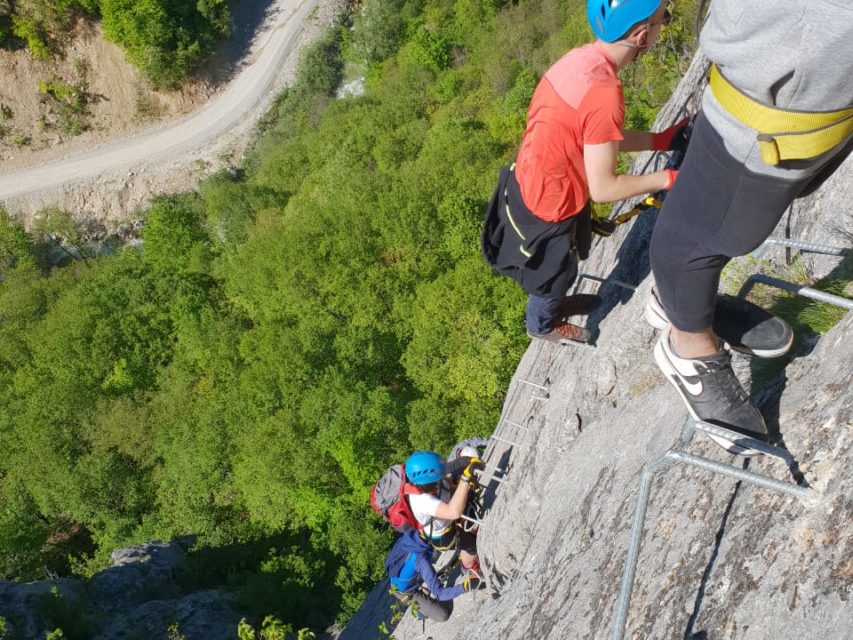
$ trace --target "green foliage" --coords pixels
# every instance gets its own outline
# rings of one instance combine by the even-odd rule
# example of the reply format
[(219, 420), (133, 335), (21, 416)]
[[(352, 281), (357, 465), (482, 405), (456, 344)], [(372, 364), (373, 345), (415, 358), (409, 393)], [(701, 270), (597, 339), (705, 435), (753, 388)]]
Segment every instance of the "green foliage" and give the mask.
[(361, 60), (369, 64), (374, 64), (386, 59), (395, 52), (403, 34), (404, 26), (404, 19), (400, 12), (403, 4), (400, 0), (367, 0), (355, 14), (353, 20), (354, 31), (353, 42), (353, 49)]
[(45, 59), (49, 58), (52, 52), (47, 40), (44, 30), (37, 20), (24, 16), (14, 15), (12, 18), (12, 33), (17, 37), (23, 39), (34, 58), (39, 59)]
[(35, 265), (35, 257), (31, 239), (28, 233), (20, 226), (13, 221), (5, 210), (0, 206), (0, 281), (14, 268), (31, 266)]
[(15, 40), (23, 43), (35, 58), (44, 59), (62, 52), (75, 19), (80, 16), (102, 16), (104, 35), (124, 49), (129, 59), (156, 86), (174, 87), (179, 84), (212, 53), (217, 41), (229, 33), (231, 17), (228, 0), (202, 0), (190, 3), (172, 0), (18, 0), (12, 5), (10, 17), (0, 17), (0, 46), (15, 46)]
[(450, 44), (445, 37), (435, 31), (422, 27), (416, 31), (413, 39), (410, 43), (412, 58), (416, 61), (437, 73), (448, 67), (450, 60)]
[(496, 139), (509, 143), (518, 140), (523, 132), (526, 123), (527, 109), (538, 81), (532, 70), (522, 66), (518, 71), (512, 86), (502, 99), (496, 102), (493, 109), (484, 116), (490, 132)]
[(11, 12), (7, 23), (0, 21), (0, 45), (14, 44), (9, 36), (9, 29), (11, 25), (11, 35), (22, 41), (36, 59), (45, 59), (60, 51), (75, 18), (82, 14), (96, 14), (99, 0), (18, 0), (11, 4)]
[[(31, 234), (38, 243), (60, 247), (67, 251), (67, 247), (72, 248), (82, 255), (81, 245), (82, 239), (80, 231), (69, 212), (60, 209), (56, 207), (48, 207), (37, 213), (32, 224)], [(74, 254), (69, 253), (74, 258)]]
[(176, 622), (169, 626), (167, 633), (167, 640), (186, 640), (185, 636), (180, 632), (178, 623)]
[(55, 80), (53, 81), (39, 81), (39, 92), (43, 94), (48, 95), (76, 110), (81, 111), (85, 104), (85, 97), (83, 92), (80, 88), (70, 84)]
[(339, 33), (335, 31), (329, 33), (311, 46), (306, 52), (300, 65), (297, 77), (297, 85), (302, 90), (312, 93), (332, 94), (340, 81), (343, 65), (340, 53), (339, 40)]
[(41, 597), (39, 605), (46, 619), (52, 624), (58, 625), (55, 630), (47, 634), (47, 638), (70, 640), (84, 640), (91, 637), (93, 630), (91, 626), (82, 616), (80, 602), (76, 601), (70, 601), (59, 591), (57, 586), (52, 586), (50, 593)]
[(230, 12), (227, 0), (202, 0), (196, 3), (184, 3), (171, 0), (99, 0), (100, 11), (103, 17), (103, 27), (106, 37), (115, 42), (125, 50), (129, 60), (139, 68), (155, 85), (172, 87), (178, 84), (212, 52), (217, 40), (229, 32)]
[(41, 518), (37, 506), (18, 483), (8, 478), (0, 478), (0, 553), (0, 579), (7, 580), (19, 579), (39, 574), (45, 565), (41, 552), (49, 533), (47, 523)]
[(250, 624), (246, 622), (245, 618), (240, 621), (238, 625), (238, 636), (239, 640), (286, 640), (288, 637), (295, 637), (295, 640), (314, 640), (317, 636), (307, 629), (300, 629), (295, 636), (293, 636), (292, 626), (284, 623), (274, 616), (266, 616), (262, 623), (261, 629), (257, 632)]
[[(71, 136), (78, 135), (88, 128), (87, 117), (87, 108), (90, 98), (86, 90), (86, 83), (82, 80), (74, 85), (54, 79), (50, 81), (40, 81), (38, 87), (39, 93), (44, 97), (43, 102), (48, 103), (51, 110), (56, 112), (57, 123), (59, 130)], [(42, 122), (47, 122), (47, 115)]]

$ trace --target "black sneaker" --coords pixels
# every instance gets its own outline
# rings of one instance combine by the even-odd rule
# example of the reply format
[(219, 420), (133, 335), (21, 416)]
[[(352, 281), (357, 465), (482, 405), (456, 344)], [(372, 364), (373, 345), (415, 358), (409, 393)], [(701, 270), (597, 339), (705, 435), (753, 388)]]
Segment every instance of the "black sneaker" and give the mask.
[[(732, 371), (730, 355), (725, 349), (710, 356), (694, 359), (682, 358), (675, 353), (670, 343), (670, 330), (666, 329), (661, 335), (654, 349), (654, 359), (666, 377), (679, 392), (693, 418), (713, 424), (763, 442), (768, 442), (768, 432), (762, 416), (750, 402), (749, 398)], [(731, 439), (718, 435), (706, 434), (730, 453), (747, 456), (757, 455), (761, 452), (739, 443), (737, 439)]]
[[(764, 358), (774, 358), (786, 354), (793, 344), (794, 334), (788, 323), (758, 306), (743, 299), (725, 294), (718, 294), (712, 328), (715, 333), (729, 345), (732, 349), (748, 355)], [(664, 330), (669, 323), (668, 319), (658, 297), (655, 287), (652, 288), (644, 310), (644, 315), (648, 323), (658, 330)]]

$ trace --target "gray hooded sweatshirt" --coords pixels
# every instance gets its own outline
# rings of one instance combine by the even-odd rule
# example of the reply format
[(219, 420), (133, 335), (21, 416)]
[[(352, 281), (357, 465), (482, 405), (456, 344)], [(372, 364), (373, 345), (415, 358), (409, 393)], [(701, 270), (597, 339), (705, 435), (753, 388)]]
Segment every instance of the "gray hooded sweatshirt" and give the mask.
[[(831, 111), (853, 106), (853, 0), (712, 0), (709, 16), (700, 36), (700, 46), (704, 53), (733, 85), (760, 103), (786, 109), (809, 111)], [(839, 151), (840, 146), (812, 160), (785, 163), (785, 168), (769, 166), (761, 160), (755, 131), (741, 124), (723, 109), (708, 88), (703, 97), (702, 107), (710, 123), (722, 137), (729, 152), (752, 171), (793, 180), (816, 172)]]

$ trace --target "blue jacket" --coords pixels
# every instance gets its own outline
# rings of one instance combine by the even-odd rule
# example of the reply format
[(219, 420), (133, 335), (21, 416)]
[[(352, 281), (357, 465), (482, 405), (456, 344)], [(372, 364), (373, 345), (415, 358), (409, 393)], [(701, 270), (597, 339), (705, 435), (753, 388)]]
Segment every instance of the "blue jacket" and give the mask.
[(422, 583), (426, 585), (437, 600), (442, 601), (450, 600), (465, 593), (464, 587), (460, 585), (449, 587), (442, 586), (432, 564), (433, 550), (429, 543), (422, 539), (417, 531), (412, 530), (403, 534), (393, 545), (385, 562), (385, 567), (391, 578), (391, 583), (403, 592), (412, 591)]

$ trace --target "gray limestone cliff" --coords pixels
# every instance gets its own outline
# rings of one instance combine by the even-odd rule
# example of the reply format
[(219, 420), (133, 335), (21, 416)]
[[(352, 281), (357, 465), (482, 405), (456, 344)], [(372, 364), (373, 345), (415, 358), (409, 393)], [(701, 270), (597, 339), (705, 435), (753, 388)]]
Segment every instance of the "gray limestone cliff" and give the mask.
[(66, 639), (72, 626), (76, 637), (90, 637), (94, 640), (170, 640), (169, 629), (175, 623), (181, 635), (187, 639), (210, 640), (232, 640), (237, 637), (237, 621), (240, 617), (234, 605), (232, 596), (213, 590), (182, 592), (175, 579), (187, 563), (183, 540), (170, 543), (155, 541), (113, 552), (110, 567), (87, 581), (73, 579), (45, 580), (24, 584), (0, 581), (0, 615), (5, 620), (10, 638), (41, 639), (58, 627), (63, 627)]
[[(406, 615), (394, 630), (395, 639), (593, 639), (610, 637), (612, 618), (619, 591), (638, 486), (644, 466), (657, 455), (676, 445), (687, 414), (682, 403), (650, 357), (657, 334), (643, 319), (643, 306), (651, 284), (647, 250), (655, 214), (647, 213), (596, 244), (583, 272), (636, 285), (636, 291), (585, 283), (581, 291), (599, 290), (605, 302), (588, 323), (598, 333), (596, 350), (532, 343), (519, 365), (507, 395), (500, 435), (517, 445), (496, 444), (489, 462), (507, 467), (479, 535), (481, 562), (498, 598), (484, 592), (459, 598), (449, 622), (424, 624)], [(800, 475), (820, 494), (814, 504), (678, 463), (654, 479), (625, 638), (651, 639), (845, 639), (853, 637), (853, 437), (851, 430), (851, 355), (853, 351), (853, 316), (849, 313), (829, 331), (801, 347), (783, 370), (771, 372), (739, 355), (734, 366), (757, 402), (796, 460), (792, 467), (765, 455), (747, 462), (724, 452), (699, 433), (684, 450), (793, 484)], [(853, 234), (853, 163), (849, 158), (818, 192), (796, 202), (773, 235), (849, 248)], [(706, 66), (698, 58), (659, 118), (659, 126), (677, 120), (685, 106), (694, 111)], [(390, 616), (379, 585), (370, 602), (340, 636), (346, 640), (381, 637), (377, 624)], [(766, 253), (761, 264), (747, 256), (728, 267), (725, 286), (737, 288), (745, 276), (759, 268), (785, 268), (785, 251), (775, 248)], [(804, 256), (801, 268), (817, 279), (849, 268), (847, 258)], [(548, 398), (539, 390), (520, 379), (548, 387)]]

